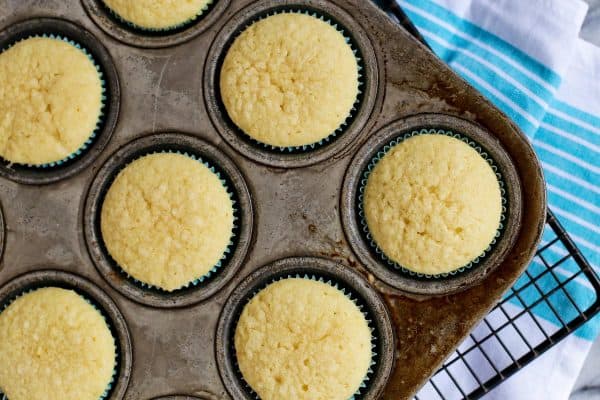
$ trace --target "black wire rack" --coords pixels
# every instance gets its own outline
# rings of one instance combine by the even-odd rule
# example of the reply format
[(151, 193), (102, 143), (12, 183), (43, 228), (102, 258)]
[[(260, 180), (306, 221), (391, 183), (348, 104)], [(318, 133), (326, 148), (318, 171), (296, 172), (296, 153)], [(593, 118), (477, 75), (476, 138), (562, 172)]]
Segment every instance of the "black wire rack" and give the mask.
[[(547, 220), (541, 246), (536, 253), (533, 263), (501, 301), (473, 331), (418, 393), (414, 400), (455, 400), (480, 398), (582, 326), (600, 311), (600, 279), (552, 212), (548, 211)], [(375, 0), (392, 18), (423, 43), (428, 45), (395, 0)], [(581, 291), (581, 285), (589, 289)]]

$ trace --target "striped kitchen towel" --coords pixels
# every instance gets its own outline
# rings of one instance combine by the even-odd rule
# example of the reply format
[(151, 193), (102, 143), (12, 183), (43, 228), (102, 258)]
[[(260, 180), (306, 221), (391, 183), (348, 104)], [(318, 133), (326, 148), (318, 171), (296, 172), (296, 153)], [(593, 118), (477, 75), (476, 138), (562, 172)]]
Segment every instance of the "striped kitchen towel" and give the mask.
[[(580, 39), (579, 34), (587, 9), (586, 3), (580, 0), (397, 0), (435, 53), (515, 121), (531, 140), (543, 165), (548, 185), (549, 205), (596, 271), (600, 273), (600, 49)], [(593, 341), (600, 332), (600, 318), (596, 318), (487, 395), (486, 399), (567, 399)], [(571, 312), (566, 301), (555, 310), (539, 307), (532, 311), (549, 327), (560, 325), (559, 316)], [(585, 280), (574, 280), (569, 291), (576, 301), (593, 302), (595, 295)], [(523, 293), (524, 298), (510, 305), (516, 312), (526, 303), (533, 302), (538, 292), (534, 289)], [(535, 276), (542, 267), (540, 259), (530, 265), (530, 273)], [(566, 250), (552, 246), (551, 251), (556, 259), (564, 257)], [(553, 275), (547, 275), (539, 285), (556, 285)], [(566, 263), (560, 266), (565, 274), (577, 266)], [(422, 392), (418, 398), (428, 400), (428, 393)], [(514, 339), (508, 335), (503, 340), (509, 342)], [(527, 334), (527, 325), (521, 328)]]

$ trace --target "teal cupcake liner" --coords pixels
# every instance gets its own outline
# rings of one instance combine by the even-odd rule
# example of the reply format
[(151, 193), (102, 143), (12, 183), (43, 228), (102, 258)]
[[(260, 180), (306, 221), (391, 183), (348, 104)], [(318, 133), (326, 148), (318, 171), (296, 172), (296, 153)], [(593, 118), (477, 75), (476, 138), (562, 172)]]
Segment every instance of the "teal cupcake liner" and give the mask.
[(146, 153), (131, 160), (115, 173), (115, 177), (131, 163), (148, 155), (165, 153), (170, 154), (178, 154), (186, 156), (201, 163), (217, 176), (225, 189), (232, 203), (233, 209), (233, 225), (230, 239), (220, 259), (208, 272), (201, 276), (174, 290), (170, 291), (164, 289), (137, 279), (131, 275), (120, 266), (108, 251), (104, 245), (106, 253), (110, 258), (121, 274), (141, 288), (157, 291), (161, 293), (167, 293), (171, 294), (200, 285), (217, 273), (224, 266), (224, 262), (233, 252), (235, 246), (236, 232), (238, 228), (239, 210), (237, 207), (234, 193), (231, 189), (227, 181), (222, 177), (222, 173), (209, 162), (196, 155), (186, 152), (181, 152), (177, 150), (165, 150), (161, 151), (154, 151)]
[(181, 23), (162, 28), (153, 28), (143, 27), (128, 20), (123, 17), (114, 10), (108, 6), (104, 0), (101, 0), (102, 6), (108, 11), (111, 16), (121, 23), (132, 29), (142, 32), (160, 34), (164, 34), (184, 29), (195, 23), (209, 11), (217, 0), (211, 0), (206, 4), (191, 18)]
[[(98, 400), (105, 400), (110, 393), (116, 380), (118, 365), (118, 356), (119, 352), (116, 344), (118, 339), (114, 336), (112, 325), (102, 310), (99, 309), (90, 299), (74, 289), (70, 288), (65, 288), (68, 290), (72, 290), (89, 304), (101, 315), (109, 329), (114, 340), (115, 346), (115, 355), (114, 366), (111, 378), (105, 390)], [(41, 286), (24, 290), (13, 296), (9, 299), (3, 301), (2, 307), (0, 310), (0, 314), (19, 298), (27, 294), (29, 294), (41, 289), (50, 288), (63, 288), (61, 287), (51, 285), (49, 286)], [(2, 391), (0, 387), (0, 400), (11, 400)]]
[[(351, 48), (356, 58), (358, 69), (358, 90), (357, 97), (349, 114), (339, 127), (326, 137), (316, 142), (307, 145), (283, 147), (279, 146), (274, 146), (257, 140), (247, 134), (232, 121), (231, 122), (239, 133), (247, 140), (253, 144), (268, 150), (280, 153), (302, 153), (315, 150), (332, 142), (340, 135), (343, 134), (352, 122), (363, 100), (365, 83), (363, 74), (364, 68), (363, 57), (354, 41), (348, 33), (346, 28), (329, 17), (319, 13), (311, 9), (310, 10), (300, 6), (295, 8), (291, 7), (283, 7), (279, 9), (270, 10), (252, 19), (241, 28), (237, 35), (233, 38), (231, 43), (248, 28), (255, 23), (275, 15), (282, 14), (303, 14), (314, 17), (329, 24), (342, 34), (346, 42)], [(225, 114), (228, 114), (225, 108)]]
[[(238, 320), (244, 307), (261, 291), (265, 289), (272, 284), (283, 280), (297, 278), (311, 280), (327, 284), (332, 287), (340, 291), (357, 306), (365, 318), (371, 332), (371, 364), (359, 388), (348, 400), (358, 400), (363, 391), (367, 386), (374, 372), (373, 368), (377, 363), (378, 354), (376, 351), (377, 332), (373, 325), (373, 317), (366, 311), (364, 306), (360, 302), (359, 297), (342, 287), (334, 280), (313, 274), (287, 274), (272, 279), (257, 288), (249, 295), (244, 303), (240, 308), (240, 314), (236, 316)], [(233, 363), (238, 376), (246, 390), (250, 394), (257, 400), (261, 400), (258, 395), (246, 381), (241, 372), (237, 359), (234, 340), (230, 340), (231, 352), (233, 355)], [(231, 331), (232, 338), (235, 334), (236, 323), (232, 333)]]
[(44, 34), (40, 35), (31, 35), (25, 38), (16, 41), (10, 45), (0, 50), (1, 53), (9, 49), (20, 42), (33, 38), (39, 37), (59, 40), (68, 43), (84, 53), (93, 64), (97, 71), (101, 84), (101, 105), (98, 120), (94, 129), (88, 138), (79, 149), (62, 159), (48, 163), (40, 164), (31, 164), (9, 163), (15, 165), (22, 165), (29, 168), (37, 168), (41, 169), (57, 167), (82, 155), (85, 151), (93, 142), (99, 132), (105, 116), (104, 111), (106, 107), (106, 102), (107, 98), (106, 93), (106, 83), (101, 68), (92, 55), (87, 49), (76, 42), (60, 35), (52, 34)]
[[(477, 143), (471, 139), (465, 136), (450, 130), (438, 129), (422, 129), (420, 130), (414, 130), (397, 137), (382, 147), (370, 161), (362, 175), (359, 186), (357, 199), (358, 217), (361, 228), (361, 233), (371, 248), (380, 260), (393, 269), (411, 277), (428, 280), (442, 279), (458, 275), (477, 266), (487, 257), (502, 235), (505, 229), (505, 225), (508, 201), (507, 197), (506, 186), (503, 176), (492, 157)], [(495, 173), (500, 189), (502, 206), (500, 220), (496, 233), (493, 239), (486, 249), (478, 256), (467, 264), (447, 273), (435, 274), (425, 274), (416, 272), (395, 262), (389, 258), (377, 244), (372, 236), (368, 227), (364, 210), (364, 195), (368, 179), (377, 164), (391, 149), (405, 140), (415, 136), (424, 134), (432, 134), (443, 135), (459, 139), (477, 151), (480, 156), (485, 159)]]

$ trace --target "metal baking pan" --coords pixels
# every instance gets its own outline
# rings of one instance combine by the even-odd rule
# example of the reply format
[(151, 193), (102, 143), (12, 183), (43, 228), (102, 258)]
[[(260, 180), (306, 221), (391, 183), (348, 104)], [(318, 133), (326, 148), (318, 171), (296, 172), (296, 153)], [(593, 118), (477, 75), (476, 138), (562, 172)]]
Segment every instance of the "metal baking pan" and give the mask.
[[(109, 399), (230, 399), (239, 388), (231, 380), (222, 327), (227, 325), (230, 296), (250, 284), (259, 267), (289, 265), (329, 273), (369, 299), (385, 331), (389, 314), (395, 328), (382, 336), (381, 377), (390, 372), (389, 382), (382, 379), (360, 398), (409, 399), (476, 324), (492, 308), (530, 262), (543, 229), (546, 205), (544, 180), (535, 155), (526, 138), (510, 120), (369, 1), (356, 0), (217, 0), (207, 15), (190, 26), (171, 35), (148, 35), (130, 28), (112, 18), (99, 0), (68, 2), (53, 0), (6, 0), (0, 10), (0, 44), (9, 45), (13, 35), (57, 29), (90, 47), (107, 72), (110, 104), (101, 135), (88, 152), (61, 169), (35, 170), (0, 163), (0, 204), (4, 215), (0, 222), (0, 284), (4, 298), (23, 285), (62, 284), (85, 292), (117, 320), (112, 323), (120, 342), (120, 379)], [(490, 140), (505, 149), (520, 190), (518, 222), (500, 257), (463, 282), (449, 281), (453, 295), (406, 286), (366, 257), (353, 233), (355, 226), (347, 194), (353, 192), (352, 168), (389, 127), (415, 124), (461, 126), (488, 133)], [(231, 39), (247, 20), (274, 7), (302, 8), (321, 13), (344, 26), (362, 55), (366, 79), (361, 107), (346, 132), (330, 144), (311, 152), (281, 153), (260, 149), (237, 134), (224, 114), (215, 84), (221, 57)], [(236, 250), (220, 276), (203, 285), (170, 295), (136, 287), (106, 259), (94, 225), (104, 183), (127, 156), (148, 148), (181, 147), (215, 159), (234, 185), (242, 207)], [(282, 261), (291, 257), (314, 257)]]

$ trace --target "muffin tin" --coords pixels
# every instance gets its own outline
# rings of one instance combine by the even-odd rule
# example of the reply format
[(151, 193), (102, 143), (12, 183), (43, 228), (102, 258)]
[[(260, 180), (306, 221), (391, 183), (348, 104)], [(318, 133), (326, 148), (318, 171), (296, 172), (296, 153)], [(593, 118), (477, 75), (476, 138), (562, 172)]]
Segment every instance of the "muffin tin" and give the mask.
[[(5, 164), (0, 165), (0, 201), (4, 215), (5, 231), (0, 217), (0, 249), (5, 248), (0, 264), (0, 302), (29, 285), (67, 284), (90, 295), (108, 311), (124, 316), (115, 325), (121, 348), (121, 377), (108, 399), (242, 399), (225, 333), (233, 318), (242, 291), (280, 268), (330, 270), (371, 303), (383, 332), (376, 376), (362, 398), (409, 399), (519, 276), (533, 256), (543, 228), (546, 205), (544, 181), (538, 161), (528, 141), (512, 122), (370, 2), (362, 0), (217, 0), (208, 13), (184, 29), (160, 33), (144, 33), (122, 25), (107, 13), (100, 0), (62, 1), (8, 0), (0, 12), (0, 42), (3, 46), (24, 34), (56, 31), (87, 46), (104, 66), (111, 92), (104, 131), (87, 152), (65, 167), (31, 170)], [(509, 185), (509, 221), (501, 242), (486, 263), (455, 279), (431, 283), (396, 274), (370, 255), (358, 233), (353, 198), (357, 188), (356, 175), (381, 140), (408, 126), (454, 129), (479, 141), (495, 158)], [(324, 15), (343, 26), (363, 57), (365, 84), (361, 105), (347, 131), (328, 144), (311, 151), (292, 153), (273, 152), (248, 142), (231, 126), (218, 99), (217, 80), (219, 66), (228, 43), (247, 22), (273, 8), (300, 9)], [(205, 284), (169, 294), (138, 286), (117, 270), (103, 249), (97, 228), (97, 212), (106, 185), (119, 167), (133, 155), (166, 148), (194, 152), (213, 161), (235, 187), (240, 209), (236, 248), (225, 267)]]

